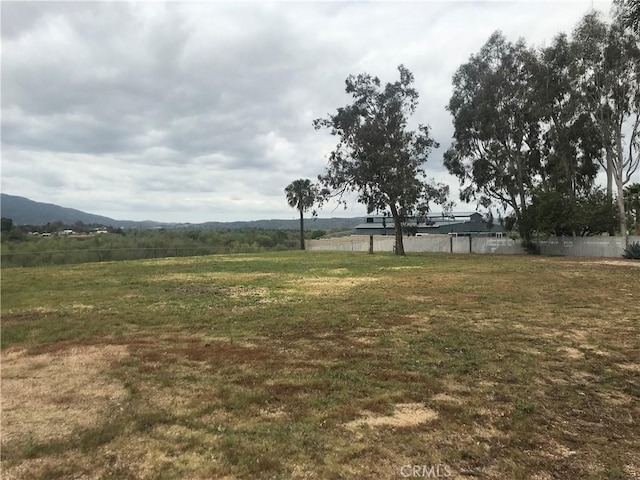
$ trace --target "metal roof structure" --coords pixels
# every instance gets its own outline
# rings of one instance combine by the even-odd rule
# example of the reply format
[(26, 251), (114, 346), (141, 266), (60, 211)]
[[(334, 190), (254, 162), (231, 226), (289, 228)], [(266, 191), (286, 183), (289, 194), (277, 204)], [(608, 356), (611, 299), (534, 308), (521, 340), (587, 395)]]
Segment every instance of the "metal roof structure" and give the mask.
[[(494, 235), (503, 233), (502, 225), (497, 224), (489, 225), (479, 212), (457, 212), (452, 214), (441, 214), (431, 213), (423, 217), (413, 218), (409, 222), (405, 222), (405, 226), (410, 228), (417, 234), (445, 234), (468, 235)], [(393, 217), (381, 216), (367, 216), (364, 222), (355, 227), (356, 234), (369, 235), (392, 235), (394, 231)]]

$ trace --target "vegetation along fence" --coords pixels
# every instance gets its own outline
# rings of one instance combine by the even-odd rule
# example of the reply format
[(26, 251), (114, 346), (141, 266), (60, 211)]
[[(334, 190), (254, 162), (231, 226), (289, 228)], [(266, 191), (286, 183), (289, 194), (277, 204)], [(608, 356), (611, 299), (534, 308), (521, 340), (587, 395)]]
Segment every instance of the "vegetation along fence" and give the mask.
[[(106, 234), (73, 236), (57, 235), (42, 237), (15, 232), (15, 227), (10, 233), (3, 233), (0, 244), (2, 267), (27, 267), (45, 265), (68, 264), (143, 259), (237, 253), (254, 253), (299, 248), (299, 231), (292, 231), (255, 229), (244, 229), (224, 231), (210, 230), (160, 230), (131, 230)], [(313, 231), (309, 235), (323, 235), (323, 231)]]
[(228, 253), (225, 249), (200, 247), (180, 248), (164, 247), (160, 248), (103, 248), (75, 250), (49, 250), (25, 252), (17, 252), (1, 253), (1, 267), (26, 267), (42, 265), (71, 264), (93, 262), (113, 261), (175, 257), (180, 257)]
[[(446, 235), (432, 235), (428, 236), (404, 237), (404, 247), (406, 252), (476, 253), (481, 254), (525, 254), (520, 241), (508, 238), (486, 237), (458, 237)], [(624, 237), (599, 237), (553, 237), (535, 240), (539, 247), (541, 255), (560, 256), (609, 257), (621, 257), (625, 247)], [(362, 235), (351, 235), (353, 236), (323, 240), (313, 240), (307, 242), (307, 249), (312, 250), (361, 251), (369, 251), (369, 237)], [(394, 236), (374, 236), (374, 252), (393, 251), (395, 240)], [(630, 236), (629, 243), (640, 242), (640, 236)]]
[[(79, 263), (194, 256), (229, 253), (250, 253), (268, 250), (263, 248), (195, 247), (165, 247), (101, 248), (58, 250), (17, 251), (3, 252), (1, 256), (1, 267), (28, 267), (42, 265), (71, 264)], [(480, 254), (525, 254), (520, 241), (507, 238), (485, 237), (457, 237), (445, 235), (432, 235), (417, 237), (403, 237), (405, 252), (475, 253)], [(551, 237), (537, 240), (541, 255), (560, 256), (607, 257), (621, 257), (624, 247), (624, 237)], [(359, 251), (365, 252), (369, 250), (369, 236), (353, 235), (345, 237), (305, 241), (307, 250)], [(393, 252), (395, 240), (393, 235), (374, 236), (374, 252)], [(640, 236), (630, 236), (628, 242), (640, 242)]]

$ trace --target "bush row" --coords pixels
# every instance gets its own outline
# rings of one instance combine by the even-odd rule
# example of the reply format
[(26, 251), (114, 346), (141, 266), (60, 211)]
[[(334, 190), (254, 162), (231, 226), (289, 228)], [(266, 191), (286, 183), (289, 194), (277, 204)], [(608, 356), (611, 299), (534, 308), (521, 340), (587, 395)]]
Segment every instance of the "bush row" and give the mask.
[[(113, 233), (79, 237), (56, 236), (43, 238), (26, 236), (19, 239), (2, 239), (2, 267), (19, 266), (31, 266), (155, 258), (233, 253), (251, 253), (268, 251), (289, 250), (299, 248), (299, 232), (283, 230), (244, 229), (223, 231), (189, 230), (129, 230), (118, 234)], [(308, 238), (316, 238), (325, 232), (315, 231), (307, 233)]]

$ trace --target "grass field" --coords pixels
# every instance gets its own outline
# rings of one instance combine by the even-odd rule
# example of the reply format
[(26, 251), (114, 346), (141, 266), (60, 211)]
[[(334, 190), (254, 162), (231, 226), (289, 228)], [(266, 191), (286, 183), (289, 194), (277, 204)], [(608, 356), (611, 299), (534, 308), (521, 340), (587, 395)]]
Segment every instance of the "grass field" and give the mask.
[(397, 256), (326, 252), (286, 252), (254, 255), (232, 255), (2, 270), (2, 479), (101, 478), (131, 479), (280, 478), (454, 478), (477, 479), (640, 479), (640, 264), (631, 261), (507, 256), (425, 255)]

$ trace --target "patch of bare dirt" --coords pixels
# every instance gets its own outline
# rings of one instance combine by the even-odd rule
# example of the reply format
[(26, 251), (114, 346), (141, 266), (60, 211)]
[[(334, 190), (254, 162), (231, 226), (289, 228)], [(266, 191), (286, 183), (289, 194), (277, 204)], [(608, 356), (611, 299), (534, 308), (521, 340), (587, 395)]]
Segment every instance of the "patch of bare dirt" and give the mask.
[(29, 356), (24, 349), (2, 352), (2, 445), (19, 439), (30, 438), (36, 441), (45, 441), (66, 436), (79, 428), (89, 428), (104, 421), (104, 414), (126, 395), (125, 389), (108, 376), (109, 365), (128, 355), (127, 347), (119, 345), (73, 347), (55, 352)]

